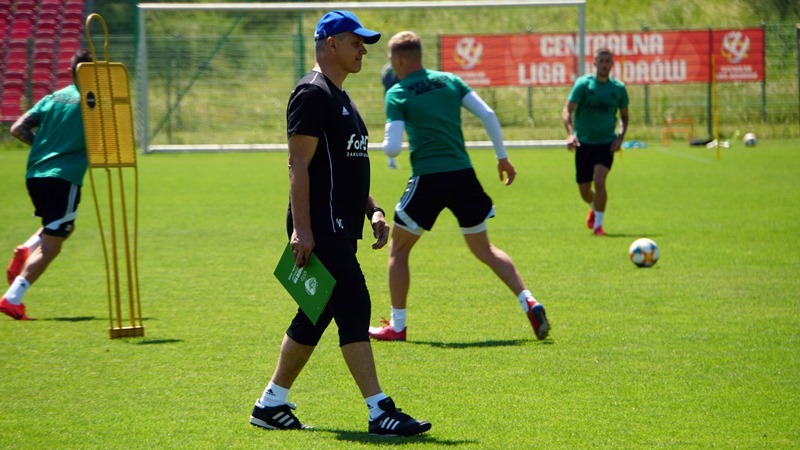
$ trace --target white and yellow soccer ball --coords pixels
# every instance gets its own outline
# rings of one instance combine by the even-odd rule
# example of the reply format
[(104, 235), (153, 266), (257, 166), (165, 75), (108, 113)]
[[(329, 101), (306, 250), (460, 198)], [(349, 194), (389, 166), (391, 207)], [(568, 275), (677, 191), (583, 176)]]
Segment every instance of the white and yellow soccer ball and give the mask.
[(653, 266), (658, 261), (660, 254), (658, 246), (652, 239), (646, 238), (641, 238), (634, 241), (629, 248), (629, 255), (631, 260), (637, 267), (644, 268)]
[(746, 133), (743, 138), (743, 142), (746, 146), (751, 147), (755, 146), (757, 143), (757, 139), (754, 133)]

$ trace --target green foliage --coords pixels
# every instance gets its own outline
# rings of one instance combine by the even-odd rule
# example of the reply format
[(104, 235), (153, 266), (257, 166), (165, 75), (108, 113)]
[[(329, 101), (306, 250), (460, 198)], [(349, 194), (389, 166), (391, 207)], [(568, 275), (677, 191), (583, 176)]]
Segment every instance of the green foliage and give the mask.
[[(433, 422), (431, 433), (411, 440), (367, 436), (367, 411), (338, 350), (335, 325), (330, 329), (289, 395), (303, 420), (318, 427), (318, 432), (265, 432), (248, 425), (248, 413), (272, 374), (282, 335), (296, 308), (271, 273), (286, 240), (284, 221), (288, 186), (285, 154), (159, 154), (140, 157), (140, 276), (146, 338), (108, 341), (104, 268), (90, 186), (85, 186), (76, 230), (56, 261), (26, 295), (29, 314), (39, 320), (23, 323), (1, 317), (0, 441), (5, 448), (367, 448), (401, 443), (416, 448), (648, 448), (652, 447), (795, 448), (800, 444), (796, 413), (800, 408), (800, 299), (798, 227), (800, 220), (800, 165), (795, 141), (761, 140), (755, 149), (737, 142), (717, 160), (714, 151), (677, 144), (625, 151), (617, 157), (609, 180), (610, 198), (605, 222), (608, 238), (594, 238), (582, 223), (586, 212), (573, 181), (572, 156), (562, 149), (510, 151), (519, 176), (510, 188), (499, 183), (492, 151), (472, 151), (475, 168), (499, 214), (489, 222), (490, 239), (512, 257), (531, 290), (546, 306), (554, 328), (550, 340), (537, 342), (512, 293), (468, 252), (451, 213), (445, 211), (413, 252), (408, 343), (373, 343), (382, 388), (407, 412)], [(23, 182), (26, 151), (0, 146), (0, 249), (6, 255), (37, 228)], [(385, 250), (373, 251), (364, 241), (359, 256), (373, 299), (372, 323), (389, 314)], [(401, 170), (388, 170), (381, 154), (374, 154), (372, 192), (387, 211), (400, 196), (408, 175), (407, 153), (400, 156)], [(662, 259), (651, 269), (637, 269), (627, 258), (627, 245), (645, 235), (660, 245)]]

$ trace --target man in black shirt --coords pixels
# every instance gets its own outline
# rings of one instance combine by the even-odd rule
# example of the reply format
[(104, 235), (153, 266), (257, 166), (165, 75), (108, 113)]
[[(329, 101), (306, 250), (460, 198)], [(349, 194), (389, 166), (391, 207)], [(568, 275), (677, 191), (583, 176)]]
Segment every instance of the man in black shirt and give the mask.
[(290, 429), (305, 428), (292, 412), (294, 405), (286, 401), (290, 388), (308, 360), (331, 320), (335, 320), (338, 326), (340, 347), (345, 361), (365, 400), (370, 414), (369, 433), (383, 435), (415, 435), (431, 429), (430, 422), (416, 420), (396, 408), (392, 400), (384, 394), (379, 385), (368, 333), (371, 304), (368, 290), (356, 256), (357, 240), (361, 239), (364, 217), (369, 217), (376, 240), (373, 250), (386, 246), (389, 230), (384, 213), (369, 193), (370, 169), (368, 154), (368, 133), (360, 114), (342, 86), (347, 75), (361, 71), (363, 56), (368, 52), (364, 44), (372, 44), (380, 40), (380, 33), (365, 29), (351, 12), (334, 10), (323, 16), (315, 28), (316, 66), (298, 82), (290, 97), (287, 112), (289, 157), (290, 203), (287, 218), (287, 229), (297, 266), (303, 267), (313, 251), (337, 281), (329, 301), (315, 326), (299, 308), (284, 337), (278, 362), (270, 382), (256, 403), (250, 418), (251, 424), (268, 429)]

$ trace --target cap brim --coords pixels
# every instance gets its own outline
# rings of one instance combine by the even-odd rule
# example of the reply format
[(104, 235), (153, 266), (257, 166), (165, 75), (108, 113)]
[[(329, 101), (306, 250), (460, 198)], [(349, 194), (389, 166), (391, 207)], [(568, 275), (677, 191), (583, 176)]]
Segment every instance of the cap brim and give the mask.
[(353, 33), (363, 38), (366, 44), (373, 44), (379, 41), (381, 37), (381, 33), (371, 30), (362, 27), (352, 31)]

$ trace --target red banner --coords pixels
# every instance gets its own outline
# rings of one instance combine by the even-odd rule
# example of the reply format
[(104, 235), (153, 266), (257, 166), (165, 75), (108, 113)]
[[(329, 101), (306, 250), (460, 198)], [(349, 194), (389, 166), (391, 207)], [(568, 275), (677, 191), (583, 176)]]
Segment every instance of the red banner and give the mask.
[[(690, 31), (595, 33), (585, 35), (585, 60), (584, 73), (593, 73), (593, 52), (602, 47), (610, 48), (615, 58), (614, 77), (622, 80), (628, 84), (657, 84), (707, 82), (711, 81), (712, 54), (716, 68), (717, 82), (761, 81), (765, 79), (764, 54), (764, 31), (760, 28), (749, 29)], [(443, 35), (440, 40), (442, 70), (455, 73), (474, 86), (552, 86), (571, 85), (577, 75), (576, 65), (578, 52), (577, 34), (531, 34), (506, 35)]]

